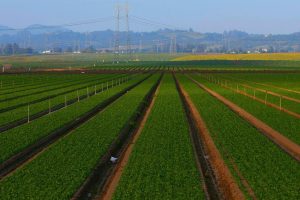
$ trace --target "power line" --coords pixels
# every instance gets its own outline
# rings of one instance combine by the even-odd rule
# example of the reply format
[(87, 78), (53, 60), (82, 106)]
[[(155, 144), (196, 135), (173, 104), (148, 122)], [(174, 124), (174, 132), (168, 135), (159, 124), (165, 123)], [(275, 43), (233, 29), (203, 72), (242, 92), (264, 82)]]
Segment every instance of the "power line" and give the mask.
[(69, 23), (58, 25), (52, 25), (40, 27), (22, 28), (18, 29), (14, 28), (0, 29), (0, 31), (14, 31), (31, 30), (38, 30), (55, 28), (62, 27), (68, 27), (84, 25), (98, 23), (103, 22), (112, 21), (115, 19), (112, 17), (109, 17), (105, 18), (101, 18), (89, 20), (88, 21), (78, 22)]
[(172, 25), (158, 22), (148, 19), (145, 18), (132, 15), (131, 14), (131, 18), (142, 23), (150, 25), (164, 27), (174, 29), (185, 29), (185, 28)]

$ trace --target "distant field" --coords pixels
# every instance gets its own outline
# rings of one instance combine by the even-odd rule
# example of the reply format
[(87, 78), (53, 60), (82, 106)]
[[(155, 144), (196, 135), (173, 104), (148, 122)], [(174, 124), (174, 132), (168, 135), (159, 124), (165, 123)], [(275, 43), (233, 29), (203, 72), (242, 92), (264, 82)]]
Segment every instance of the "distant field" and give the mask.
[[(21, 67), (27, 68), (31, 67), (32, 68), (54, 68), (77, 67), (88, 67), (96, 65), (111, 64), (114, 60), (114, 54), (108, 53), (100, 54), (93, 53), (77, 54), (73, 54), (69, 53), (67, 54), (44, 55), (28, 56), (0, 56), (0, 66), (7, 64), (9, 64), (14, 67), (23, 68)], [(130, 59), (135, 62), (144, 61), (170, 61), (176, 58), (185, 55), (183, 54), (178, 54), (174, 55), (166, 54), (146, 54), (142, 53), (140, 54), (134, 54), (130, 57), (127, 55), (120, 55), (119, 59), (121, 62), (125, 62)]]
[(173, 55), (167, 54), (143, 54), (145, 53), (132, 54), (130, 58), (128, 55), (120, 55), (119, 63), (113, 63), (114, 59), (114, 55), (109, 53), (101, 54), (90, 53), (88, 54), (67, 54), (47, 55), (25, 56), (20, 56), (0, 57), (0, 66), (5, 65), (11, 65), (11, 71), (22, 71), (52, 69), (72, 69), (79, 68), (105, 70), (164, 70), (172, 71), (183, 70), (265, 70), (300, 70), (300, 53), (294, 54), (259, 54), (233, 55), (229, 54), (209, 55), (195, 55), (177, 54)]
[(287, 60), (300, 61), (300, 53), (275, 53), (271, 54), (218, 54), (198, 55), (190, 55), (179, 57), (174, 59), (174, 61), (187, 61), (206, 60)]

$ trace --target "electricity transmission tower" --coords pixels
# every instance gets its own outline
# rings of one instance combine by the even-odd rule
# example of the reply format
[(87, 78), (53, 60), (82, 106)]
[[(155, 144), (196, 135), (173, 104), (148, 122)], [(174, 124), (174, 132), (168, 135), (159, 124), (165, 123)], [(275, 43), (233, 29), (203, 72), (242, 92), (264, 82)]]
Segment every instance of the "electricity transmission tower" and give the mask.
[(127, 36), (126, 51), (129, 56), (129, 60), (132, 60), (132, 52), (131, 48), (130, 33), (129, 18), (129, 9), (128, 4), (127, 2), (125, 6), (126, 18), (126, 28)]
[(128, 56), (128, 57), (127, 61), (131, 60), (132, 53), (130, 35), (129, 16), (129, 10), (128, 3), (127, 3), (124, 5), (118, 4), (116, 5), (115, 14), (116, 25), (115, 29), (114, 40), (114, 63), (119, 63), (120, 61), (121, 48), (120, 43), (120, 33), (121, 21), (123, 24), (124, 20), (121, 19), (123, 19), (125, 14), (125, 16), (126, 42), (126, 53)]
[(120, 4), (116, 5), (115, 15), (116, 21), (116, 26), (114, 40), (114, 63), (119, 63), (120, 59), (120, 48), (119, 39), (120, 41), (119, 37), (120, 33), (119, 34), (120, 30), (120, 5), (118, 5)]
[(176, 54), (177, 52), (177, 40), (175, 35), (171, 37), (170, 44), (170, 54)]

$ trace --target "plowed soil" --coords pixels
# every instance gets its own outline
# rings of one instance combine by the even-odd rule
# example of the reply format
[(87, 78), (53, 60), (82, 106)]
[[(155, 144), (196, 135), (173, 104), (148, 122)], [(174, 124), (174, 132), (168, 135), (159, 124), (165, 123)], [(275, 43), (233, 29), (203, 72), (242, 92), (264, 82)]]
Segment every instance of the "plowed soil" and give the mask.
[(300, 161), (300, 146), (290, 140), (277, 131), (272, 128), (249, 113), (240, 107), (230, 101), (219, 94), (213, 91), (202, 84), (198, 82), (191, 78), (198, 86), (220, 101), (237, 114), (256, 128), (267, 137), (285, 151), (295, 159), (299, 161)]
[(224, 199), (238, 199), (240, 200), (245, 199), (244, 195), (235, 181), (233, 177), (221, 156), (211, 137), (208, 129), (205, 123), (197, 109), (190, 98), (187, 93), (179, 84), (179, 88), (181, 91), (185, 99), (193, 117), (196, 124), (198, 131), (199, 129), (199, 134), (203, 141), (206, 146), (205, 147), (206, 151), (208, 155), (208, 158), (212, 166), (217, 179), (218, 185), (222, 193), (223, 193)]

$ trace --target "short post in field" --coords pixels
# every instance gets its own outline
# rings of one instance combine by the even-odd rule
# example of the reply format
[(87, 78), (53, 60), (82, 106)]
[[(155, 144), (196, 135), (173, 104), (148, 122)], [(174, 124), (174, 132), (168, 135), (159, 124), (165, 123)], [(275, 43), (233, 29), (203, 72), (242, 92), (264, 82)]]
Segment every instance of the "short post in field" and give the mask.
[(30, 121), (30, 107), (28, 103), (27, 112), (27, 123), (31, 122)]
[(97, 88), (95, 84), (94, 89), (95, 93), (94, 93), (96, 96), (97, 92)]
[(267, 90), (265, 93), (265, 104), (267, 104), (267, 100), (268, 92)]
[(280, 96), (280, 110), (282, 110), (282, 96)]
[(79, 102), (80, 101), (79, 96), (79, 91), (77, 89), (77, 101)]
[(65, 107), (67, 107), (67, 96), (65, 94)]
[(49, 113), (51, 113), (51, 101), (50, 97), (48, 103), (49, 109)]

